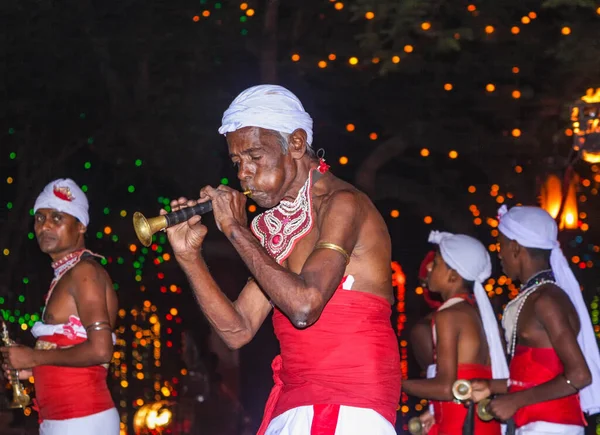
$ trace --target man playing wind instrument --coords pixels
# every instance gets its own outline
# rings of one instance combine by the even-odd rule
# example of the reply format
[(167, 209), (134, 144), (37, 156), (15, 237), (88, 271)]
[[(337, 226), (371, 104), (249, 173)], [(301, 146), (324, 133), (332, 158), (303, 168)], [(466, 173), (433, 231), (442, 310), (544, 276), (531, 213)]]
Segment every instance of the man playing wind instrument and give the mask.
[(275, 385), (268, 400), (259, 434), (393, 434), (400, 387), (400, 366), (397, 342), (390, 320), (393, 297), (390, 272), (391, 242), (384, 220), (366, 195), (333, 175), (323, 160), (317, 158), (313, 149), (312, 120), (296, 96), (282, 86), (262, 85), (247, 89), (236, 98), (224, 114), (220, 132), (226, 136), (230, 158), (236, 167), (243, 190), (251, 190), (254, 202), (268, 210), (254, 219), (248, 229), (245, 195), (226, 186), (202, 188), (198, 201), (181, 198), (171, 203), (173, 210), (211, 200), (217, 226), (231, 242), (253, 275), (234, 303), (225, 296), (211, 275), (201, 254), (201, 249), (207, 230), (198, 216), (166, 230), (177, 260), (189, 279), (200, 307), (222, 339), (232, 348), (239, 348), (249, 342), (272, 310), (274, 327), (282, 352), (272, 363)]

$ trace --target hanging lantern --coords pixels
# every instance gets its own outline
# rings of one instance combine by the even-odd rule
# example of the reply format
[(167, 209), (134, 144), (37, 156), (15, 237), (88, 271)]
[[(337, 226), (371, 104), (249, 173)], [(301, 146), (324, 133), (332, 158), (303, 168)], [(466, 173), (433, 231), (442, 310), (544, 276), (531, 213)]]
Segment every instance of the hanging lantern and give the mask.
[[(555, 220), (559, 213), (563, 199), (562, 188), (562, 181), (557, 175), (550, 174), (541, 189), (541, 207), (546, 210)], [(571, 178), (563, 208), (559, 225), (559, 229), (578, 229), (578, 214), (576, 190), (577, 177), (576, 175)]]
[(580, 151), (582, 159), (590, 163), (600, 163), (600, 88), (596, 89), (590, 88), (582, 98), (573, 105), (571, 112), (571, 117), (574, 141), (573, 146), (576, 151)]
[(140, 407), (135, 413), (133, 423), (135, 434), (138, 435), (162, 434), (167, 432), (171, 427), (173, 420), (173, 403), (165, 400), (146, 404)]

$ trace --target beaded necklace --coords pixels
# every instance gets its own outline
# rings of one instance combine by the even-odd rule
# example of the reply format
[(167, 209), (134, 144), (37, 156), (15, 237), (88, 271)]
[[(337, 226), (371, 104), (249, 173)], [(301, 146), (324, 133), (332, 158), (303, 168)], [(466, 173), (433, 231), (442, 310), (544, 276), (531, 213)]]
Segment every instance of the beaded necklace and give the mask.
[[(527, 299), (534, 292), (543, 285), (549, 283), (555, 283), (554, 276), (551, 269), (543, 270), (537, 273), (532, 277), (522, 286), (519, 295), (514, 299), (508, 303), (505, 309), (505, 317), (514, 305), (518, 305), (514, 319), (513, 328), (509, 345), (510, 345), (509, 354), (512, 360), (516, 348), (519, 317)], [(505, 323), (505, 330), (507, 326)]]
[(297, 242), (310, 232), (313, 226), (312, 186), (320, 176), (326, 172), (329, 167), (321, 157), (318, 168), (311, 170), (307, 179), (294, 201), (282, 201), (275, 207), (259, 215), (252, 221), (251, 230), (270, 255), (281, 265), (291, 253)]

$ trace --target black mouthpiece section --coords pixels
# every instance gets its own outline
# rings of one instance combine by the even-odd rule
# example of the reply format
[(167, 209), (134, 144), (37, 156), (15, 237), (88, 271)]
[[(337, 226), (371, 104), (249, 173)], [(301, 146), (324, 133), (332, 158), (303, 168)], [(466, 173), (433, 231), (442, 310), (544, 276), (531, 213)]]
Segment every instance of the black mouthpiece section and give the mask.
[(169, 213), (165, 215), (167, 222), (167, 226), (170, 227), (186, 221), (192, 217), (196, 215), (201, 215), (212, 211), (212, 201), (207, 202), (198, 204), (192, 207), (188, 207), (174, 212)]

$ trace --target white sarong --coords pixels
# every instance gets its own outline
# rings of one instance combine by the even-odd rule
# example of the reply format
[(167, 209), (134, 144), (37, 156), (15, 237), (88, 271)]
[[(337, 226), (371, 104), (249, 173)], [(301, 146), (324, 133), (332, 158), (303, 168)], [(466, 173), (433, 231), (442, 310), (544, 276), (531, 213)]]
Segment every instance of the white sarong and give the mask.
[(584, 435), (584, 427), (580, 426), (551, 423), (542, 421), (532, 422), (521, 427), (516, 430), (516, 435)]
[[(330, 432), (319, 431), (319, 435), (396, 435), (395, 429), (391, 423), (375, 411), (371, 409), (339, 405), (339, 414), (325, 418), (330, 418), (329, 424), (331, 428)], [(271, 421), (266, 431), (265, 435), (311, 435), (311, 430), (313, 419), (315, 416), (314, 406), (302, 406), (291, 409), (276, 417)]]
[(87, 416), (83, 417), (61, 420), (43, 420), (40, 426), (40, 435), (120, 435), (120, 417), (115, 407), (111, 409)]

